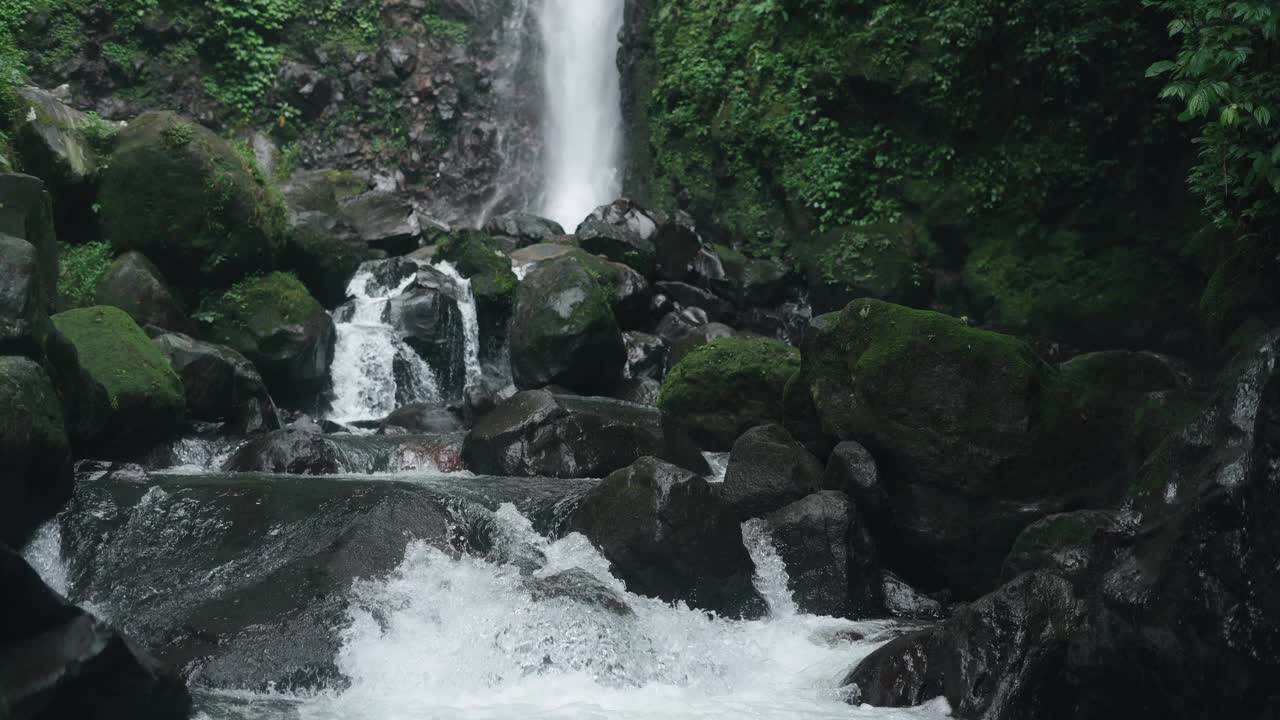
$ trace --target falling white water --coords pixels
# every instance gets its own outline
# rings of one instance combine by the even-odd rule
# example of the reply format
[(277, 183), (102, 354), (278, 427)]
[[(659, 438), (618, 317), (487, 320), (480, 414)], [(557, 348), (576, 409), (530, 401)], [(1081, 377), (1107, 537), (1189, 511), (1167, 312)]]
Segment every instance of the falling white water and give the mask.
[[(905, 710), (848, 706), (840, 683), (850, 668), (895, 633), (889, 621), (856, 622), (790, 613), (759, 621), (738, 621), (628, 593), (623, 583), (609, 574), (607, 561), (578, 533), (553, 542), (538, 535), (512, 505), (505, 505), (495, 513), (494, 550), (486, 557), (461, 556), (416, 542), (409, 545), (402, 563), (388, 578), (356, 583), (337, 663), (350, 686), (300, 699), (264, 696), (246, 707), (244, 697), (226, 696), (204, 718), (299, 718), (306, 720), (652, 720), (934, 719), (950, 716), (944, 699)], [(595, 586), (584, 595), (609, 598), (606, 602), (563, 596), (536, 596), (537, 582), (573, 569)], [(760, 573), (783, 573), (764, 584), (786, 587), (782, 564), (765, 564)]]
[(624, 14), (624, 0), (543, 0), (539, 21), (544, 51), (544, 134), (545, 192), (542, 214), (571, 229), (577, 226), (592, 210), (615, 199), (620, 192), (620, 161), (622, 126), (620, 84), (617, 55)]
[[(390, 299), (402, 293), (415, 279), (412, 274), (393, 287), (379, 283), (373, 272), (376, 261), (362, 265), (350, 282), (347, 290), (355, 309), (349, 320), (335, 323), (337, 338), (331, 372), (333, 398), (327, 417), (341, 423), (384, 418), (404, 402), (439, 400), (439, 392), (434, 373), (423, 359), (400, 339), (383, 318)], [(409, 387), (400, 389), (395, 372), (397, 360), (407, 372)]]
[(742, 534), (744, 543), (755, 565), (753, 583), (757, 591), (765, 601), (771, 617), (777, 619), (793, 617), (799, 612), (789, 587), (790, 581), (785, 564), (775, 546), (767, 524), (763, 519), (754, 518), (742, 523)]
[(460, 290), (458, 304), (461, 316), (464, 334), (464, 350), (465, 388), (477, 387), (481, 380), (482, 370), (479, 358), (479, 328), (477, 307), (470, 279), (464, 278), (452, 263), (445, 261), (438, 261), (434, 266), (454, 281)]
[(56, 520), (51, 520), (40, 527), (23, 551), (23, 557), (49, 587), (64, 597), (69, 593), (69, 575), (67, 567), (61, 556), (61, 537), (60, 526)]

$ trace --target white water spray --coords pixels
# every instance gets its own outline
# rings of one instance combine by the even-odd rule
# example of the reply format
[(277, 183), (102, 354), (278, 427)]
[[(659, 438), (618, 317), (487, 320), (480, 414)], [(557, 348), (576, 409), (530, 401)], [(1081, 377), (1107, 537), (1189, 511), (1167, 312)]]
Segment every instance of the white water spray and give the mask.
[[(336, 323), (337, 338), (331, 372), (333, 399), (328, 416), (332, 420), (345, 423), (383, 418), (405, 402), (439, 400), (439, 392), (434, 373), (424, 360), (398, 337), (394, 329), (385, 323), (383, 318), (390, 299), (402, 293), (414, 280), (412, 273), (393, 287), (378, 282), (373, 272), (374, 263), (364, 263), (350, 282), (347, 292), (353, 298), (354, 312), (348, 320)], [(396, 374), (397, 361), (407, 375), (408, 387), (400, 388)]]
[(546, 186), (542, 214), (558, 222), (571, 231), (595, 208), (616, 199), (620, 190), (620, 161), (622, 129), (620, 79), (616, 61), (624, 15), (624, 0), (543, 0), (539, 19), (544, 51), (544, 122)]
[(476, 386), (481, 382), (482, 370), (479, 358), (479, 328), (477, 307), (470, 279), (464, 278), (452, 263), (445, 261), (438, 261), (434, 267), (453, 280), (459, 290), (458, 297), (458, 305), (462, 322), (464, 337), (464, 350), (465, 388), (471, 388)]

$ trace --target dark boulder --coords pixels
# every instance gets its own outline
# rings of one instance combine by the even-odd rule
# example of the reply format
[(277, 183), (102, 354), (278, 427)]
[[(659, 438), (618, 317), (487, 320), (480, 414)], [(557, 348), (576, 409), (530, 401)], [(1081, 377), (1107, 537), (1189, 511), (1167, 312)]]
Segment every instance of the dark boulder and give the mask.
[(0, 356), (0, 468), (0, 543), (20, 548), (29, 535), (43, 522), (54, 515), (71, 495), (72, 478), (70, 449), (58, 396), (46, 372), (38, 363), (24, 357)]
[(34, 285), (39, 298), (39, 304), (49, 315), (55, 311), (59, 272), (59, 253), (53, 218), (51, 199), (40, 179), (27, 175), (12, 173), (0, 173), (0, 198), (5, 199), (0, 205), (0, 234), (24, 240), (34, 248), (37, 280)]
[(784, 394), (787, 383), (800, 368), (800, 353), (780, 342), (763, 338), (720, 338), (694, 350), (671, 369), (664, 380), (660, 405), (664, 411), (686, 422), (693, 437), (706, 449), (714, 451), (728, 450), (739, 436), (750, 427), (784, 420)]
[(661, 385), (657, 380), (642, 377), (625, 380), (612, 395), (617, 399), (628, 402), (657, 407), (661, 391)]
[(764, 515), (805, 497), (822, 489), (823, 471), (819, 461), (781, 426), (771, 424), (753, 428), (742, 435), (733, 445), (721, 494), (727, 503), (744, 519)]
[(714, 255), (703, 264), (705, 274), (702, 282), (718, 295), (731, 301), (739, 307), (771, 307), (782, 301), (790, 279), (786, 267), (776, 260), (760, 258), (749, 258), (724, 245), (715, 245), (712, 251)]
[(666, 420), (656, 408), (599, 397), (570, 397), (539, 390), (518, 393), (478, 421), (467, 437), (464, 447), (464, 458), (468, 469), (478, 473), (513, 476), (601, 477), (629, 465), (642, 456), (652, 455), (697, 472), (706, 472), (705, 461), (685, 435)]
[(218, 470), (231, 472), (282, 473), (301, 475), (315, 475), (391, 473), (412, 471), (451, 472), (462, 470), (461, 449), (464, 437), (461, 433), (356, 435), (342, 434), (323, 434), (323, 426), (309, 426), (299, 423), (287, 429), (256, 436), (239, 446)]
[(306, 213), (304, 217), (295, 221), (287, 233), (285, 246), (281, 259), (282, 266), (292, 270), (321, 304), (329, 309), (342, 303), (347, 298), (347, 287), (362, 262), (371, 254), (363, 242), (336, 224), (332, 217), (315, 213)]
[(280, 422), (274, 403), (258, 371), (248, 359), (231, 348), (199, 341), (178, 332), (157, 336), (154, 341), (182, 381), (189, 415), (192, 419), (225, 424), (222, 431), (232, 435), (251, 434), (278, 429)]
[(1070, 583), (1049, 573), (1030, 573), (956, 612), (950, 619), (940, 625), (893, 640), (864, 659), (845, 680), (852, 688), (851, 702), (879, 706), (902, 707), (917, 705), (938, 696), (945, 696), (957, 717), (991, 720), (1063, 720), (1083, 716), (1075, 714), (1072, 697), (1061, 674), (1066, 664), (1069, 646), (1083, 616), (1084, 604), (1075, 597)]
[(516, 387), (527, 389), (556, 384), (584, 393), (604, 393), (612, 390), (622, 378), (626, 357), (621, 331), (611, 309), (607, 292), (576, 259), (566, 257), (540, 263), (531, 270), (518, 288), (511, 337), (511, 363)]
[(159, 269), (139, 252), (131, 251), (118, 257), (98, 284), (95, 294), (97, 304), (121, 308), (141, 326), (150, 325), (174, 332), (189, 333), (193, 331), (193, 324), (170, 290)]
[(882, 581), (882, 597), (885, 608), (892, 616), (912, 620), (933, 620), (940, 619), (944, 612), (942, 604), (937, 600), (921, 593), (900, 577), (885, 570)]
[[(683, 339), (695, 329), (707, 324), (709, 320), (705, 312), (699, 308), (693, 307), (676, 310), (672, 304), (672, 308), (662, 315), (655, 328), (654, 333), (673, 346)], [(662, 295), (656, 295), (654, 299), (655, 303), (666, 296)]]
[(35, 248), (25, 240), (0, 233), (0, 347), (7, 351), (36, 354), (48, 327), (48, 317), (39, 282), (38, 262)]
[(257, 367), (273, 397), (281, 406), (306, 410), (315, 408), (328, 383), (329, 368), (333, 358), (336, 336), (334, 321), (296, 277), (287, 273), (274, 273), (244, 281), (202, 304), (200, 316), (209, 339), (232, 348), (246, 357)]
[(600, 255), (612, 261), (624, 264), (636, 270), (646, 277), (653, 276), (655, 248), (652, 241), (644, 238), (624, 225), (618, 225), (595, 219), (589, 219), (577, 228), (575, 236), (580, 247), (587, 252)]
[(718, 322), (726, 320), (733, 312), (733, 306), (727, 301), (706, 290), (684, 282), (667, 281), (654, 283), (654, 292), (665, 295), (674, 301), (678, 307), (696, 307), (703, 310), (711, 321)]
[(654, 236), (655, 256), (655, 270), (658, 277), (664, 280), (675, 281), (688, 281), (694, 273), (698, 256), (702, 248), (702, 243), (692, 218), (686, 212), (678, 211), (669, 218), (662, 219)]
[(256, 437), (241, 445), (227, 462), (226, 469), (235, 472), (251, 472), (284, 473), (298, 475), (329, 475), (341, 473), (344, 469), (340, 450), (333, 440), (324, 435), (298, 430), (281, 430)]
[(69, 718), (136, 718), (140, 720), (184, 720), (190, 716), (192, 701), (184, 684), (109, 625), (68, 602), (49, 587), (17, 553), (0, 545), (0, 579), (5, 611), (0, 619), (0, 706), (6, 717), (42, 719)]
[(541, 243), (548, 243), (565, 235), (564, 227), (554, 221), (530, 213), (512, 212), (491, 218), (485, 223), (484, 231), (492, 235), (499, 235), (514, 239), (518, 247), (524, 247)]
[(864, 447), (852, 440), (837, 444), (829, 456), (823, 479), (823, 487), (830, 490), (838, 490), (847, 494), (853, 501), (866, 522), (874, 537), (886, 537), (891, 523), (892, 509), (889, 497), (874, 460)]
[(1117, 530), (1118, 518), (1112, 511), (1082, 510), (1048, 516), (1029, 525), (1018, 537), (1004, 562), (1002, 576), (1007, 581), (1025, 572), (1036, 570), (1047, 570), (1083, 587), (1092, 580), (1100, 569), (1107, 544), (1106, 535)]
[(91, 307), (61, 313), (52, 317), (56, 330), (47, 349), (57, 385), (61, 388), (70, 437), (78, 454), (117, 458), (138, 452), (175, 434), (185, 414), (185, 399), (182, 383), (158, 347), (126, 313), (114, 307)]
[(404, 342), (418, 354), (433, 369), (441, 395), (447, 398), (461, 398), (466, 382), (465, 353), (465, 332), (460, 304), (460, 289), (454, 279), (437, 269), (429, 266), (420, 269), (414, 282), (401, 294), (391, 299), (386, 311), (386, 320)]
[(386, 417), (381, 423), (381, 429), (396, 428), (412, 433), (447, 433), (465, 430), (462, 421), (454, 410), (436, 403), (423, 403), (410, 404), (399, 408)]
[(70, 108), (52, 94), (33, 86), (16, 90), (21, 106), (17, 110), (18, 127), (12, 135), (13, 144), (25, 172), (43, 179), (54, 198), (55, 223), (59, 237), (72, 242), (86, 242), (97, 238), (97, 222), (93, 207), (97, 194), (97, 182), (103, 159), (101, 155), (113, 142), (116, 129), (104, 121)]
[(339, 201), (339, 216), (354, 229), (360, 239), (370, 247), (395, 256), (408, 254), (419, 246), (422, 233), (415, 208), (409, 200), (394, 193), (374, 190)]
[(836, 491), (820, 491), (765, 515), (762, 520), (778, 554), (784, 563), (790, 580), (789, 587), (799, 610), (806, 613), (838, 617), (863, 617), (882, 612), (882, 577), (874, 545), (848, 496)]
[(719, 498), (703, 478), (657, 459), (645, 457), (609, 476), (583, 498), (570, 522), (571, 528), (585, 534), (601, 551), (631, 592), (654, 596), (670, 602), (681, 601), (729, 615), (758, 615), (764, 606), (752, 585), (753, 564), (745, 549), (736, 516)]

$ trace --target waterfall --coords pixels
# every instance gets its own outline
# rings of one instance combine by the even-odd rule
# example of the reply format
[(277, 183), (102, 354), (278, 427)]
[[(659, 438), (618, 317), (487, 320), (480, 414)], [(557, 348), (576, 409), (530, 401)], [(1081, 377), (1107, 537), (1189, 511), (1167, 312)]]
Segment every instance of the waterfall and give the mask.
[(595, 208), (614, 200), (620, 191), (621, 115), (620, 76), (616, 61), (624, 15), (624, 0), (543, 0), (539, 21), (543, 45), (545, 194), (541, 213), (572, 231)]
[(470, 279), (464, 278), (452, 263), (445, 261), (438, 261), (434, 267), (453, 280), (459, 289), (458, 298), (458, 305), (462, 320), (464, 336), (464, 346), (465, 388), (475, 388), (481, 381), (482, 370), (479, 357), (480, 338), (477, 307)]
[(439, 392), (434, 373), (424, 360), (401, 340), (385, 320), (387, 306), (391, 299), (404, 291), (415, 279), (413, 274), (382, 281), (375, 273), (380, 261), (370, 261), (363, 264), (349, 283), (348, 294), (352, 302), (335, 313), (337, 337), (331, 375), (333, 396), (328, 417), (342, 423), (383, 418), (403, 404), (418, 401), (439, 400)]
[[(526, 207), (533, 190), (530, 175), (535, 165), (536, 148), (530, 146), (521, 130), (532, 125), (531, 118), (523, 117), (528, 113), (508, 113), (500, 117), (495, 132), (495, 142), (502, 166), (493, 182), (493, 191), (474, 218), (473, 226), (479, 230), (498, 210), (514, 205), (517, 209)], [(502, 24), (497, 46), (500, 50), (493, 75), (493, 94), (509, 106), (521, 107), (520, 97), (523, 87), (529, 83), (526, 66), (529, 46), (527, 28), (532, 0), (514, 0), (511, 11)]]

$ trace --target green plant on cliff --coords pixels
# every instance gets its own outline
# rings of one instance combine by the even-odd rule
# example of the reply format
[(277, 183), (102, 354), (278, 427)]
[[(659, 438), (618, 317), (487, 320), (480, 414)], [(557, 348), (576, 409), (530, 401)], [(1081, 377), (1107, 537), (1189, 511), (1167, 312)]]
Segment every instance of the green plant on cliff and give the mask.
[(77, 246), (61, 245), (59, 255), (59, 268), (58, 293), (61, 305), (69, 309), (95, 305), (96, 288), (110, 268), (114, 255), (110, 244), (103, 242), (95, 242)]

